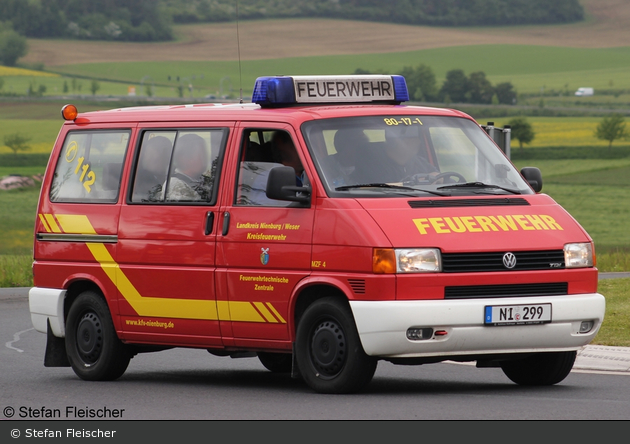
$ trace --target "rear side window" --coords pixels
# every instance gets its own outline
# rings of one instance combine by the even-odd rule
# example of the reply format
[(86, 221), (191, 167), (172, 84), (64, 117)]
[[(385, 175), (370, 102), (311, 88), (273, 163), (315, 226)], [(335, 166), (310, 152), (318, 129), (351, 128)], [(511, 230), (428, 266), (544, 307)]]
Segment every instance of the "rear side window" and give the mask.
[(130, 138), (130, 130), (117, 130), (115, 131), (74, 131), (68, 133), (56, 167), (51, 186), (50, 196), (51, 202), (109, 203), (117, 202), (120, 186), (123, 163)]
[(131, 203), (196, 203), (213, 204), (216, 199), (216, 184), (218, 177), (219, 164), (225, 144), (227, 129), (211, 129), (150, 130), (143, 133), (132, 186)]

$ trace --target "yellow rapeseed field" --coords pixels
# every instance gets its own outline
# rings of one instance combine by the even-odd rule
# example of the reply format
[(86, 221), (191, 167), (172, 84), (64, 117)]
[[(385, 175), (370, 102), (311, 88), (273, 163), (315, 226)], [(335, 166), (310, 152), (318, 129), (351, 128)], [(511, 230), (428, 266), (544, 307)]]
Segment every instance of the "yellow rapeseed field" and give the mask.
[[(608, 146), (608, 142), (595, 138), (594, 131), (603, 118), (597, 117), (557, 117), (553, 118), (547, 117), (527, 117), (526, 119), (532, 126), (535, 136), (534, 140), (529, 144), (524, 145), (524, 148), (532, 147), (571, 146)], [(481, 119), (479, 122), (494, 121), (496, 126), (508, 125), (509, 118)], [(512, 146), (518, 148), (518, 140), (512, 140)], [(624, 141), (616, 141), (616, 144), (626, 142)]]
[(45, 72), (14, 67), (0, 66), (0, 76), (27, 76), (50, 77), (59, 77), (59, 74)]

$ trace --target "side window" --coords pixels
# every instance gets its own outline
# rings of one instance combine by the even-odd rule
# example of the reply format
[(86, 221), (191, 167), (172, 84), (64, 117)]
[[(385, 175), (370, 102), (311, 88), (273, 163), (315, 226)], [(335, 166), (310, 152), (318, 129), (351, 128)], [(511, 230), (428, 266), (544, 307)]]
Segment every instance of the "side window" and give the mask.
[(244, 131), (241, 148), (240, 162), (238, 170), (237, 189), (235, 200), (235, 205), (254, 206), (265, 206), (284, 207), (289, 206), (292, 202), (269, 199), (266, 195), (267, 178), (271, 169), (280, 166), (292, 166), (296, 173), (296, 186), (308, 185), (308, 181), (294, 143), (289, 133), (281, 130), (263, 129), (250, 129)]
[(133, 180), (131, 202), (142, 203), (176, 202), (213, 204), (216, 200), (215, 185), (217, 181), (219, 164), (224, 148), (227, 131), (223, 129), (201, 130), (181, 129), (183, 130), (158, 130), (144, 131)]
[(68, 133), (53, 177), (50, 194), (51, 202), (111, 203), (116, 202), (119, 194), (123, 164), (130, 137), (130, 130), (118, 130), (116, 131), (75, 131)]

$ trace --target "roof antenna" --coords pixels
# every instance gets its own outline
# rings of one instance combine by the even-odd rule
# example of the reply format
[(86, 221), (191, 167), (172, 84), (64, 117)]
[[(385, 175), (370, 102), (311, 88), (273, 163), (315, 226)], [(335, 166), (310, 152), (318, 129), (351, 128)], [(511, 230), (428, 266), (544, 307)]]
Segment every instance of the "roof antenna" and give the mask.
[(237, 42), (238, 57), (239, 75), (239, 82), (240, 98), (239, 103), (241, 104), (243, 103), (242, 82), (241, 62), (240, 51), (239, 28), (239, 23), (238, 0), (236, 0), (236, 20)]

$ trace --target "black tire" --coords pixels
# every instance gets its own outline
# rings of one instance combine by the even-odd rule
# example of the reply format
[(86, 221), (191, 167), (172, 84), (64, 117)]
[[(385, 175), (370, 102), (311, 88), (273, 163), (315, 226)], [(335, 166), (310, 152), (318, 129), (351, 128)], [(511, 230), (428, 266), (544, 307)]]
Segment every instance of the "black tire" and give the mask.
[(129, 364), (132, 354), (128, 348), (119, 339), (116, 334), (108, 307), (104, 299), (98, 294), (92, 291), (87, 291), (80, 294), (72, 304), (69, 311), (66, 323), (66, 349), (69, 361), (74, 372), (83, 380), (99, 381), (114, 380), (122, 376)]
[(362, 347), (350, 309), (347, 304), (334, 298), (326, 297), (316, 301), (306, 309), (297, 327), (296, 344), (296, 360), (302, 377), (309, 387), (320, 393), (351, 393), (359, 391), (367, 385), (372, 379), (378, 363), (377, 359), (367, 356)]
[(274, 373), (290, 373), (292, 369), (292, 354), (288, 353), (274, 353), (258, 352), (258, 358), (265, 368)]
[(541, 386), (557, 384), (566, 378), (572, 369), (576, 358), (577, 351), (565, 352), (539, 353), (523, 359), (506, 361), (501, 364), (501, 368), (507, 377), (517, 384), (531, 386)]

